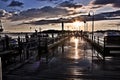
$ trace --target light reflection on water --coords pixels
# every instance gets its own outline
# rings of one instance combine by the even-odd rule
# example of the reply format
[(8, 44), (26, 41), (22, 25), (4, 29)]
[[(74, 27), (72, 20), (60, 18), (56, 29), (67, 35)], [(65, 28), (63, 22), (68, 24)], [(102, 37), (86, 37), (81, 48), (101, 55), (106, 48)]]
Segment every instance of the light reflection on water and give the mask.
[(74, 50), (71, 50), (70, 54), (67, 55), (69, 58), (74, 59), (76, 60), (81, 58), (82, 57), (81, 54), (81, 49), (78, 47), (80, 46), (79, 41), (81, 44), (81, 39), (79, 38), (72, 37), (70, 40), (70, 41), (72, 44), (70, 45), (74, 48), (71, 48)]
[(79, 59), (78, 48), (78, 42), (79, 42), (78, 38), (75, 38), (75, 53), (74, 57), (75, 59)]
[[(25, 38), (25, 34), (21, 33), (22, 34), (16, 34), (18, 33), (14, 34), (7, 33), (9, 34), (5, 33), (7, 34), (0, 34), (0, 36), (5, 37), (5, 35), (9, 35), (8, 36), (13, 38), (14, 39), (18, 38), (18, 36), (21, 38)], [(57, 37), (59, 35), (55, 34), (54, 33), (54, 37)], [(49, 37), (52, 37), (52, 34), (48, 34)], [(26, 34), (30, 37), (31, 33), (29, 34), (30, 33)]]

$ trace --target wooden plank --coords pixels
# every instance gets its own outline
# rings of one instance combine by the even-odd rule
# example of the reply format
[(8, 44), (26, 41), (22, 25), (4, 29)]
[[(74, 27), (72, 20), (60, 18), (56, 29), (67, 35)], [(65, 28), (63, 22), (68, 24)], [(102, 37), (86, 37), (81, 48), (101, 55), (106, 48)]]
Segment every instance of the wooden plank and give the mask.
[(105, 47), (112, 48), (120, 48), (120, 45), (116, 45), (112, 44), (110, 45), (105, 45)]
[(15, 51), (13, 50), (10, 50), (6, 51), (0, 52), (0, 56), (9, 54)]
[(106, 49), (110, 51), (113, 50), (120, 51), (120, 45), (106, 45), (105, 48)]
[(110, 51), (111, 54), (120, 54), (120, 51)]

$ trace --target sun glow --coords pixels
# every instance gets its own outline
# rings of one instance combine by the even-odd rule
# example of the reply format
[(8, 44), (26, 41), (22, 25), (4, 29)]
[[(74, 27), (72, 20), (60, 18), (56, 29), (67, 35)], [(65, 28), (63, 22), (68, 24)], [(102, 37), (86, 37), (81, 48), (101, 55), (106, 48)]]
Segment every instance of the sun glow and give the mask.
[(78, 30), (83, 29), (83, 25), (84, 27), (83, 22), (78, 21), (74, 21), (76, 22), (73, 22), (73, 28), (74, 26), (75, 30)]
[(79, 27), (81, 25), (79, 21), (74, 21), (76, 22), (73, 22), (74, 27)]

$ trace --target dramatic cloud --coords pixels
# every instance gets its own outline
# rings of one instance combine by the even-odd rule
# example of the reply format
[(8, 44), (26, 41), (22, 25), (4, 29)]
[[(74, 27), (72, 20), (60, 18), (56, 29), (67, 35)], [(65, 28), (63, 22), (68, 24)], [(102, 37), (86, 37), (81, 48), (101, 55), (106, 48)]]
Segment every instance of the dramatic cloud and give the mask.
[(97, 9), (103, 7), (101, 5), (98, 5), (90, 7), (92, 9)]
[(120, 7), (120, 0), (116, 3), (112, 5), (115, 7)]
[(0, 9), (0, 19), (2, 17), (6, 17), (6, 18), (11, 16), (12, 14), (7, 12), (4, 10)]
[(100, 5), (111, 4), (115, 1), (113, 0), (94, 0), (93, 3), (93, 4)]
[(68, 11), (65, 9), (55, 8), (48, 6), (46, 6), (40, 9), (38, 9), (32, 8), (34, 9), (29, 9), (25, 11), (20, 12), (18, 15), (14, 15), (14, 16), (10, 18), (13, 20), (17, 20), (26, 19), (39, 18), (49, 18), (56, 17), (60, 15), (64, 15), (68, 14)]
[[(116, 10), (118, 11), (108, 12), (102, 13), (94, 15), (95, 18), (93, 19), (98, 20), (115, 20), (120, 19), (120, 18), (117, 18), (117, 16), (120, 16), (120, 10)], [(91, 18), (92, 18), (92, 17), (91, 16)], [(90, 20), (91, 20), (91, 19), (90, 18)]]
[(120, 7), (120, 0), (94, 0), (92, 3), (92, 4), (97, 5), (104, 5), (111, 4), (115, 7)]
[(0, 0), (6, 2), (9, 0)]
[(58, 1), (56, 0), (36, 0), (39, 1)]
[(67, 1), (60, 3), (59, 6), (62, 7), (75, 8), (81, 8), (83, 6), (80, 4), (76, 4), (69, 1)]
[[(120, 10), (117, 11), (111, 12), (102, 13), (94, 15), (95, 18), (94, 19), (95, 21), (104, 20), (117, 20), (118, 19), (119, 21), (120, 17), (116, 18), (116, 16), (120, 16), (119, 12), (120, 14)], [(23, 23), (26, 24), (30, 24), (41, 25), (53, 23), (60, 23), (61, 22), (61, 18), (57, 19), (44, 20), (32, 21), (33, 22)], [(88, 16), (84, 15), (80, 15), (82, 16), (77, 16), (66, 18), (64, 20), (65, 23), (70, 23), (74, 21), (72, 20), (78, 20), (76, 19), (83, 21), (84, 21), (84, 18)], [(88, 17), (87, 20), (87, 21), (91, 21), (92, 19), (92, 17)], [(119, 23), (118, 24), (119, 26)]]
[(16, 1), (13, 0), (8, 6), (11, 7), (20, 7), (24, 4), (22, 2)]

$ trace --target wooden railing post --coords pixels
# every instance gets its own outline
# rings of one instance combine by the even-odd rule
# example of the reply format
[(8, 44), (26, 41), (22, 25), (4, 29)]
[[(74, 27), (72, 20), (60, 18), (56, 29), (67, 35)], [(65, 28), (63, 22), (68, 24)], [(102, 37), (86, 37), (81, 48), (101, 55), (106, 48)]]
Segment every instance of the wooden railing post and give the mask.
[(2, 42), (3, 48), (3, 52), (5, 49), (5, 39), (3, 39)]
[(5, 43), (6, 49), (9, 49), (9, 38), (6, 34), (5, 36)]
[(97, 40), (99, 45), (100, 45), (99, 42), (99, 37), (98, 35)]
[(95, 35), (93, 41), (95, 43), (97, 42), (95, 41), (96, 39)]
[(19, 36), (18, 37), (18, 51), (20, 52), (18, 52), (20, 56), (20, 60), (21, 62), (22, 54), (22, 46), (23, 48), (22, 43)]
[(103, 51), (104, 49), (103, 54), (103, 59), (105, 62), (105, 55), (106, 49), (105, 51), (106, 41), (104, 36), (104, 46)]
[(48, 54), (49, 56), (48, 51), (48, 40), (49, 39), (45, 38), (45, 49), (46, 59), (46, 63), (48, 63)]
[(1, 56), (0, 59), (0, 80), (2, 80), (2, 65)]

